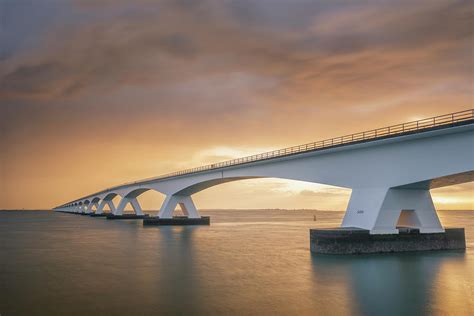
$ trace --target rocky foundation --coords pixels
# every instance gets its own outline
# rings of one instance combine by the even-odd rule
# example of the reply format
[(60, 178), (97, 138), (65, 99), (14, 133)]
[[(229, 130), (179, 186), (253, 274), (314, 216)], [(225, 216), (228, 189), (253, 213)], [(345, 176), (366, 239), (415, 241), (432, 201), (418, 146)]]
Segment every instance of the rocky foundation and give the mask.
[(143, 226), (150, 226), (155, 225), (153, 226), (176, 225), (210, 225), (210, 216), (203, 216), (199, 218), (189, 218), (185, 216), (176, 216), (172, 218), (165, 218), (151, 217), (143, 219)]
[(310, 246), (311, 252), (318, 254), (344, 255), (355, 254), (388, 253), (399, 252), (422, 251), (447, 250), (464, 250), (466, 246), (464, 228), (446, 228), (444, 233), (427, 233), (421, 234), (418, 229), (404, 228), (399, 228), (399, 234), (371, 235), (368, 230), (353, 228), (335, 228), (333, 229), (310, 229)]
[(129, 214), (117, 215), (111, 214), (107, 214), (106, 217), (109, 220), (119, 220), (138, 219), (143, 219), (148, 217), (149, 215), (147, 214), (143, 215)]
[(92, 213), (91, 212), (90, 217), (106, 217), (108, 214), (107, 213), (103, 213), (99, 214)]

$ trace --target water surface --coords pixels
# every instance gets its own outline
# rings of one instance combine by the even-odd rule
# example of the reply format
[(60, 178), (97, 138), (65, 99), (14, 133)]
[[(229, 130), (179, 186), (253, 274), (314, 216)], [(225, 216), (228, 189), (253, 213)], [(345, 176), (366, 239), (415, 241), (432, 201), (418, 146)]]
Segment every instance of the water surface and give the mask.
[[(0, 212), (0, 312), (1, 316), (18, 315), (145, 315), (170, 314), (215, 315), (220, 314), (249, 315), (370, 315), (474, 314), (474, 212), (439, 212), (443, 225), (454, 227), (465, 227), (468, 248), (465, 253), (455, 251), (354, 256), (313, 256), (309, 250), (309, 229), (316, 227), (334, 227), (340, 224), (343, 213), (332, 212), (260, 210), (256, 211), (207, 211), (202, 214), (211, 216), (212, 226), (188, 227), (143, 227), (141, 221), (113, 221), (99, 218), (41, 211)], [(317, 214), (317, 222), (313, 221), (313, 214)]]

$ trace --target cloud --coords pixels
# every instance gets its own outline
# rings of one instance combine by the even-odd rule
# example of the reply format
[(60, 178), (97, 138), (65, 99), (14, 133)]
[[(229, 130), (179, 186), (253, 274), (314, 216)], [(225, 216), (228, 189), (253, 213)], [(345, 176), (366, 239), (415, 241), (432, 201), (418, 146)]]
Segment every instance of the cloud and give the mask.
[(347, 195), (347, 189), (327, 188), (323, 189), (317, 190), (304, 190), (300, 191), (300, 195), (305, 197), (326, 198), (330, 198), (339, 197), (342, 195)]
[(3, 97), (11, 97), (28, 95), (33, 97), (42, 95), (46, 91), (55, 89), (55, 84), (59, 83), (58, 80), (63, 76), (64, 70), (60, 64), (55, 62), (48, 62), (34, 65), (21, 65), (13, 71), (4, 75), (0, 84), (0, 91), (3, 91)]
[(307, 121), (318, 108), (327, 113), (334, 109), (346, 109), (359, 116), (418, 103), (427, 103), (427, 95), (459, 95), (465, 101), (470, 99), (472, 69), (471, 48), (472, 5), (468, 2), (428, 2), (416, 5), (404, 2), (374, 3), (365, 1), (351, 4), (304, 1), (234, 1), (230, 2), (204, 1), (198, 4), (186, 1), (138, 1), (132, 4), (126, 1), (74, 1), (70, 3), (55, 2), (58, 20), (41, 33), (43, 41), (34, 54), (15, 53), (0, 68), (0, 102), (5, 103), (21, 103), (33, 113), (39, 108), (37, 115), (69, 116), (72, 111), (77, 119), (92, 119), (98, 122), (117, 121), (139, 122), (152, 116), (169, 126), (169, 119), (181, 122), (195, 122), (196, 117), (213, 115), (225, 127), (229, 122), (229, 115), (242, 117), (239, 121), (253, 129), (262, 119), (277, 123), (287, 119)]
[[(20, 170), (19, 164), (34, 163), (27, 159), (32, 151), (45, 157), (54, 154), (60, 157), (65, 151), (78, 155), (70, 159), (69, 171), (74, 169), (73, 163), (87, 163), (99, 170), (106, 167), (106, 159), (113, 160), (116, 167), (127, 152), (131, 152), (137, 167), (159, 171), (193, 162), (195, 152), (218, 147), (249, 148), (283, 147), (402, 121), (411, 116), (424, 117), (462, 109), (472, 103), (472, 42), (473, 4), (469, 1), (351, 1), (270, 0), (254, 1), (201, 1), (49, 0), (28, 2), (8, 1), (0, 3), (0, 110), (1, 141), (7, 149), (3, 164), (12, 170)], [(228, 156), (211, 154), (206, 160), (217, 160)], [(81, 155), (92, 150), (99, 159)], [(180, 155), (179, 164), (171, 157)], [(135, 152), (154, 159), (141, 158)]]
[[(411, 74), (410, 68), (430, 64), (430, 68), (419, 74), (426, 80), (438, 71), (445, 72), (444, 67), (455, 68), (462, 64), (446, 58), (463, 54), (468, 57), (471, 38), (472, 12), (470, 2), (458, 2), (454, 4), (439, 2), (414, 6), (405, 3), (377, 4), (363, 2), (356, 5), (344, 5), (325, 6), (320, 3), (303, 1), (294, 4), (284, 1), (258, 3), (235, 1), (228, 4), (212, 1), (203, 1), (199, 6), (179, 1), (179, 5), (163, 2), (155, 7), (148, 0), (134, 5), (114, 2), (112, 16), (100, 14), (99, 5), (110, 7), (111, 1), (94, 2), (78, 1), (85, 8), (76, 15), (89, 17), (85, 25), (78, 17), (67, 31), (53, 30), (47, 40), (56, 42), (51, 51), (46, 50), (36, 63), (21, 62), (1, 79), (0, 95), (30, 96), (38, 91), (53, 90), (52, 98), (64, 94), (68, 95), (99, 85), (116, 89), (134, 83), (159, 85), (236, 71), (253, 72), (262, 77), (272, 77), (280, 82), (280, 90), (287, 91), (346, 86), (347, 93), (353, 92), (363, 83), (382, 79), (401, 80)], [(25, 81), (25, 88), (7, 83), (13, 75), (18, 82)], [(55, 66), (51, 73), (45, 73), (44, 65)], [(65, 82), (59, 92), (55, 83), (59, 82)], [(325, 90), (317, 91), (324, 96)], [(441, 65), (434, 62), (443, 61)]]

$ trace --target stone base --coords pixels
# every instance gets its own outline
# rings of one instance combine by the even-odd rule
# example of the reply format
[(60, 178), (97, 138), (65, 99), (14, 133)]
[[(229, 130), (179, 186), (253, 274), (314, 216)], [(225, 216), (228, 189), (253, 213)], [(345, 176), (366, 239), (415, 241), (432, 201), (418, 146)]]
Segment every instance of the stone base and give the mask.
[(84, 215), (83, 213), (77, 212), (60, 211), (55, 211), (58, 212), (67, 214), (80, 215)]
[(429, 233), (421, 234), (418, 229), (400, 228), (398, 234), (371, 235), (368, 230), (353, 228), (336, 228), (334, 229), (310, 229), (310, 246), (311, 252), (319, 254), (336, 254), (340, 255), (351, 254), (387, 253), (396, 252), (422, 251), (443, 250), (463, 250), (466, 248), (464, 228), (446, 228), (444, 233)]
[(109, 220), (132, 219), (143, 219), (148, 217), (149, 215), (147, 214), (143, 215), (129, 214), (117, 215), (111, 214), (107, 214), (106, 217)]
[(92, 213), (91, 212), (90, 217), (107, 217), (108, 214), (107, 213), (103, 213), (99, 214)]
[(170, 225), (210, 225), (210, 217), (208, 216), (203, 216), (199, 218), (190, 218), (183, 216), (176, 216), (172, 218), (160, 218), (156, 217), (146, 218), (143, 221), (143, 225), (153, 225), (157, 226)]

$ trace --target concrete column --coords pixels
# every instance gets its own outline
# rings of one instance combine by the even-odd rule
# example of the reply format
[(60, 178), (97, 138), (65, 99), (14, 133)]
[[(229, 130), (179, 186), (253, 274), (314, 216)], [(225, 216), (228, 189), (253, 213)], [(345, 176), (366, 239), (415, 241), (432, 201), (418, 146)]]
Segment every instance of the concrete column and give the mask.
[(96, 212), (99, 206), (98, 202), (92, 202), (90, 203), (89, 203), (87, 208), (86, 211), (88, 213), (94, 213), (93, 209), (94, 205), (96, 208)]
[(191, 197), (190, 196), (172, 195), (168, 195), (165, 199), (158, 215), (159, 218), (173, 218), (173, 213), (177, 205), (179, 205), (185, 215), (189, 218), (199, 218), (201, 217), (197, 210)]
[(352, 227), (361, 228), (369, 230), (371, 234), (391, 234), (398, 233), (397, 225), (420, 229), (421, 233), (445, 232), (436, 213), (429, 190), (384, 188), (380, 189), (366, 188), (364, 189), (353, 189), (347, 210), (342, 223), (341, 227)]
[(123, 212), (125, 208), (129, 203), (131, 204), (134, 211), (135, 211), (136, 215), (144, 215), (140, 205), (139, 204), (137, 199), (135, 198), (124, 197), (120, 202), (117, 208), (114, 213), (114, 215), (123, 215)]
[(87, 213), (91, 213), (92, 211), (92, 209), (93, 203), (90, 203), (86, 205), (86, 209), (85, 212)]
[(104, 209), (105, 205), (108, 205), (112, 213), (114, 214), (116, 210), (115, 206), (112, 200), (102, 200), (99, 205), (97, 209), (96, 214), (102, 214)]

